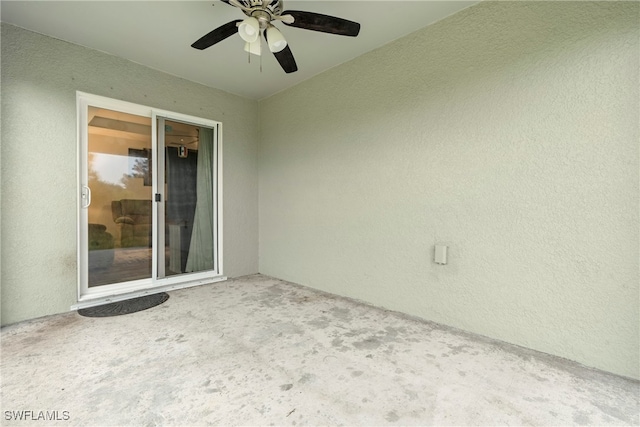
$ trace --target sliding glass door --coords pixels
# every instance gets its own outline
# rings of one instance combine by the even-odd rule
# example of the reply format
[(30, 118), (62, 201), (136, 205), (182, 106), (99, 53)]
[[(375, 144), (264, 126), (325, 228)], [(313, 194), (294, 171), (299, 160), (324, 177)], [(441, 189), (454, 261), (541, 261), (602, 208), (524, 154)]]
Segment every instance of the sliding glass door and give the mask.
[(78, 99), (80, 161), (79, 248), (79, 301), (88, 300), (196, 281), (201, 281), (221, 276), (220, 204), (220, 123), (80, 93)]
[(159, 140), (164, 143), (164, 183), (162, 198), (164, 202), (163, 210), (164, 234), (164, 250), (159, 259), (159, 275), (163, 277), (186, 273), (200, 272), (216, 269), (216, 244), (215, 213), (216, 209), (214, 189), (216, 180), (215, 171), (216, 157), (214, 139), (215, 129), (158, 117)]

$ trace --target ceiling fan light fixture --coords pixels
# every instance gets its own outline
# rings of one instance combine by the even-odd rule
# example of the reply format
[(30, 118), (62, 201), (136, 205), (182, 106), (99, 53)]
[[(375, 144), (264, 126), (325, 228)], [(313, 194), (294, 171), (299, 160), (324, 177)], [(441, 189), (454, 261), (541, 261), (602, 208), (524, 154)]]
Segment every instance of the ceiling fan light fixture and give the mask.
[(260, 25), (258, 20), (254, 17), (249, 17), (240, 23), (238, 27), (238, 32), (242, 39), (249, 43), (253, 43), (259, 38), (260, 34)]
[(261, 55), (261, 42), (259, 38), (257, 40), (251, 43), (247, 42), (245, 44), (244, 51), (249, 52), (247, 53), (253, 54), (259, 56)]
[(287, 45), (287, 41), (279, 30), (273, 25), (268, 25), (266, 32), (266, 38), (271, 52), (276, 53), (282, 51)]

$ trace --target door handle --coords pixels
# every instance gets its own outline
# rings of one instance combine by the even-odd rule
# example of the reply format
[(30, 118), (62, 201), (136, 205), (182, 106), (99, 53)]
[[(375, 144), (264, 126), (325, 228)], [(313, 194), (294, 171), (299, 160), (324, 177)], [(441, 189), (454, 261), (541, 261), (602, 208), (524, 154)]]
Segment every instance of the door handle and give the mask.
[(81, 196), (82, 200), (82, 208), (85, 209), (89, 207), (91, 203), (91, 191), (89, 187), (83, 185), (82, 188)]

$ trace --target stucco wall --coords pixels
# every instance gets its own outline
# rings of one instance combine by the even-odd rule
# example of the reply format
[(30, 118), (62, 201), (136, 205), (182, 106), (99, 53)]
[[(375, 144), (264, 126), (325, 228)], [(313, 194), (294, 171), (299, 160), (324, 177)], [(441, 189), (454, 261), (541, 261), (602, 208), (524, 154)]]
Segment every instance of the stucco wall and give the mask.
[(257, 156), (258, 126), (244, 118), (258, 116), (258, 106), (256, 102), (168, 75), (110, 55), (47, 37), (2, 23), (1, 139), (2, 183), (2, 324), (66, 311), (76, 302), (77, 284), (76, 246), (77, 196), (76, 90), (223, 122), (224, 164), (224, 273), (231, 277), (258, 272), (257, 249), (258, 230), (257, 205), (258, 201)]
[[(260, 102), (260, 272), (574, 360), (619, 374), (639, 378), (639, 49), (638, 38), (639, 4), (635, 2), (484, 2)], [(444, 267), (431, 262), (435, 243), (450, 245), (450, 262)]]

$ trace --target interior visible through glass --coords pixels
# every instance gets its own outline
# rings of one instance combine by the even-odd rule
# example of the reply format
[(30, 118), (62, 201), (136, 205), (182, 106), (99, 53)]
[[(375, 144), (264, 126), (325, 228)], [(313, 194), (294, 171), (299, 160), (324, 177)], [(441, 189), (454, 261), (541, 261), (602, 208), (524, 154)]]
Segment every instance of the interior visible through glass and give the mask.
[(173, 121), (165, 120), (165, 232), (165, 276), (209, 270), (214, 269), (214, 211), (213, 194), (214, 176), (213, 129)]
[[(95, 107), (88, 107), (88, 185), (91, 191), (91, 203), (87, 209), (88, 221), (87, 229), (89, 266), (88, 283), (89, 287), (120, 283), (152, 277), (153, 222), (152, 217), (154, 206), (152, 189), (153, 165), (151, 118)], [(215, 269), (214, 254), (214, 129), (164, 119), (164, 128), (158, 128), (159, 134), (164, 133), (165, 148), (164, 181), (164, 249), (159, 252), (160, 266), (164, 265), (164, 276), (211, 270)]]
[(94, 107), (88, 107), (88, 185), (91, 191), (91, 201), (88, 211), (89, 287), (111, 284), (151, 277), (152, 259), (152, 153), (151, 118)]

